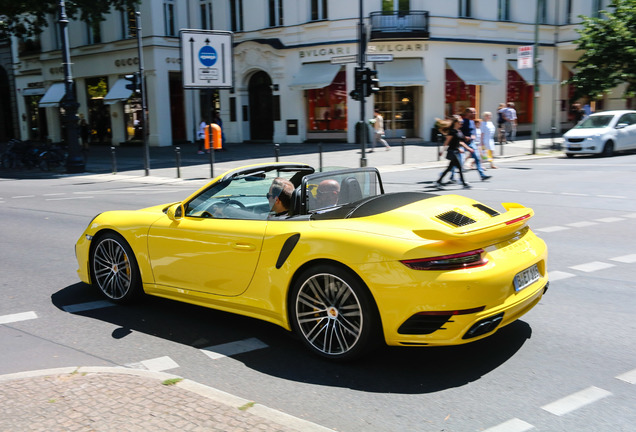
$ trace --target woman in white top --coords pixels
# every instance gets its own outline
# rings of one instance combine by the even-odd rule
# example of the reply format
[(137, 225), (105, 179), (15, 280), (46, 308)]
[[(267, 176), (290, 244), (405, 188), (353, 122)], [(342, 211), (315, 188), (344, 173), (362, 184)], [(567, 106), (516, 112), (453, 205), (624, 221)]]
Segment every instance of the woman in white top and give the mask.
[(495, 136), (496, 128), (492, 121), (492, 112), (484, 112), (482, 116), (481, 131), (481, 144), (486, 151), (488, 160), (490, 163), (492, 169), (498, 168), (494, 165), (493, 158), (493, 153), (495, 149), (495, 143), (494, 138)]

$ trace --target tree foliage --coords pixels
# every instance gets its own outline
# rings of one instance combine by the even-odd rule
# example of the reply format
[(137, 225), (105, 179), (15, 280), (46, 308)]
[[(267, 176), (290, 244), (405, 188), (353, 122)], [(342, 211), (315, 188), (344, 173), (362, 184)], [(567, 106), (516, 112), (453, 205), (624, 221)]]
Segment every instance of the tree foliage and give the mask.
[[(60, 0), (0, 0), (0, 33), (5, 36), (10, 35), (22, 37), (29, 37), (40, 33), (48, 25), (47, 18), (52, 15), (59, 19), (60, 5)], [(65, 0), (65, 11), (69, 19), (79, 18), (80, 20), (93, 23), (104, 20), (104, 15), (108, 14), (112, 9), (123, 10), (136, 7), (140, 0)]]
[(575, 87), (574, 98), (587, 97), (593, 100), (601, 99), (605, 93), (609, 93), (620, 84), (627, 83), (627, 88), (623, 98), (633, 97), (636, 93), (636, 0), (614, 0), (607, 6), (614, 11), (603, 11), (600, 18), (581, 17), (584, 21), (582, 27), (576, 31), (580, 34), (577, 49), (583, 52), (575, 67), (577, 71), (567, 82)]

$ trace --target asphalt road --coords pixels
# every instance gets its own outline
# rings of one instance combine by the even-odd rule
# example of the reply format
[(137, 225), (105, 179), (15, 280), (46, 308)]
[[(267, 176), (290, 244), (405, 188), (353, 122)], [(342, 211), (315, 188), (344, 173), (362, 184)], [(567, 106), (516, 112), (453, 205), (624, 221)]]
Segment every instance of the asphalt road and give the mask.
[[(466, 173), (474, 188), (466, 191), (452, 185), (437, 193), (457, 193), (473, 197), (499, 210), (502, 202), (519, 202), (536, 210), (530, 226), (549, 244), (550, 289), (539, 305), (521, 319), (487, 339), (459, 347), (427, 348), (385, 348), (354, 364), (331, 364), (314, 357), (284, 330), (256, 320), (156, 298), (134, 306), (104, 306), (98, 293), (77, 281), (73, 244), (94, 215), (108, 209), (132, 209), (181, 199), (203, 184), (201, 180), (177, 182), (154, 179), (125, 180), (101, 176), (75, 176), (44, 180), (0, 180), (1, 271), (0, 334), (0, 374), (64, 366), (122, 366), (170, 372), (339, 431), (632, 431), (636, 420), (636, 301), (634, 284), (636, 203), (634, 184), (636, 154), (610, 158), (540, 159), (502, 162), (490, 181), (480, 183), (474, 171)], [(383, 172), (386, 191), (431, 190), (439, 169), (417, 169)], [(206, 355), (207, 347), (234, 350), (242, 340), (245, 352), (216, 358)]]

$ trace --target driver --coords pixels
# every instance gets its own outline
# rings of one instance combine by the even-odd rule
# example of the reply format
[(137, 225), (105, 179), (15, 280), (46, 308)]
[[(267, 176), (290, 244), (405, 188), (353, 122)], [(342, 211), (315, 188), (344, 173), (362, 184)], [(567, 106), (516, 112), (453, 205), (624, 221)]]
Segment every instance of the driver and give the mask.
[(268, 193), (266, 195), (269, 203), (271, 212), (273, 217), (285, 216), (288, 214), (291, 204), (291, 197), (294, 190), (294, 186), (289, 180), (279, 177), (278, 177), (273, 180)]

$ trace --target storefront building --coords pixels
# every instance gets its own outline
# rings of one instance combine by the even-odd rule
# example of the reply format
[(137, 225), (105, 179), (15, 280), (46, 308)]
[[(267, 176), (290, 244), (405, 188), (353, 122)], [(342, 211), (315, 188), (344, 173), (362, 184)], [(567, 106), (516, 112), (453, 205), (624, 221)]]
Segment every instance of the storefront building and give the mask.
[[(534, 6), (507, 0), (482, 0), (445, 3), (423, 0), (363, 1), (368, 38), (367, 53), (388, 55), (391, 61), (366, 64), (378, 72), (381, 91), (367, 100), (365, 117), (360, 120), (359, 103), (350, 97), (357, 64), (358, 2), (270, 0), (255, 3), (247, 0), (144, 0), (141, 5), (146, 86), (148, 91), (149, 143), (157, 147), (195, 140), (200, 120), (210, 121), (211, 110), (219, 109), (228, 143), (241, 141), (289, 143), (317, 141), (356, 142), (356, 123), (371, 118), (374, 106), (384, 115), (387, 138), (412, 137), (428, 140), (436, 119), (474, 107), (480, 115), (485, 111), (496, 112), (499, 103), (514, 101), (518, 112), (520, 133), (528, 132), (535, 121), (539, 133), (564, 130), (572, 124), (568, 114), (572, 90), (560, 83), (570, 77), (579, 54), (574, 43), (580, 15), (591, 15), (608, 2), (547, 0), (538, 29), (539, 87), (535, 104), (533, 69), (517, 68), (518, 47), (534, 45)], [(115, 145), (139, 139), (141, 110), (139, 96), (127, 89), (125, 75), (138, 71), (137, 47), (130, 13), (113, 11), (99, 27), (99, 31), (80, 22), (71, 22), (71, 55), (81, 116), (88, 120), (94, 142)], [(64, 92), (59, 39), (50, 28), (41, 37), (41, 51), (33, 53), (17, 53), (16, 84), (21, 119), (21, 136), (61, 140), (59, 102)], [(183, 90), (178, 32), (183, 28), (233, 31), (234, 88), (227, 90)], [(617, 108), (626, 106), (619, 89), (596, 108)]]

